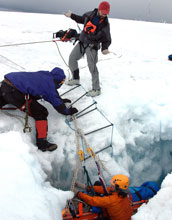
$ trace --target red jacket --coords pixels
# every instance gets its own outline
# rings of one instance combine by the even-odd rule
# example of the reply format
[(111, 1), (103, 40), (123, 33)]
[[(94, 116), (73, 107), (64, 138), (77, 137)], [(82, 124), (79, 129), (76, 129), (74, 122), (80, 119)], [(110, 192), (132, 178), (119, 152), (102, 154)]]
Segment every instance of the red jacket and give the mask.
[[(117, 192), (112, 192), (110, 195), (102, 197), (98, 196), (92, 196), (79, 192), (78, 195), (78, 197), (88, 204), (92, 206), (96, 206), (98, 207), (105, 208), (106, 212), (107, 213), (110, 220), (131, 220), (131, 217), (133, 213), (130, 201), (128, 197), (122, 198), (120, 195), (119, 197)], [(95, 191), (100, 193), (104, 192), (103, 191), (101, 186), (94, 186)]]

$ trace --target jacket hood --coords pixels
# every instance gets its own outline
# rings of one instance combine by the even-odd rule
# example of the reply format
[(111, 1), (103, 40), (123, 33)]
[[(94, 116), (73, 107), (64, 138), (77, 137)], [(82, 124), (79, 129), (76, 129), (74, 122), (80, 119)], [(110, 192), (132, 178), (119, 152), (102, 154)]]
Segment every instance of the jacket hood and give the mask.
[(61, 68), (55, 67), (51, 72), (52, 76), (60, 82), (66, 78), (66, 77), (63, 70)]
[(61, 87), (62, 83), (61, 85), (62, 79), (63, 81), (66, 77), (63, 70), (60, 68), (56, 67), (50, 72), (54, 79), (55, 84), (57, 89)]

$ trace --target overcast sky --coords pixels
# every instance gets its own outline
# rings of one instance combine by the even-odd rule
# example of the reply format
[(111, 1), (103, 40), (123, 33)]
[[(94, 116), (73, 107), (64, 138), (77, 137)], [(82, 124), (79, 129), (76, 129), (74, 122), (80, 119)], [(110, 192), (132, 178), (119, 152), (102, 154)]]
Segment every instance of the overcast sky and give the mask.
[[(109, 0), (111, 7), (110, 17), (117, 18), (137, 20), (154, 21), (159, 22), (163, 22), (172, 23), (172, 0)], [(89, 11), (97, 7), (101, 1), (97, 0), (58, 0), (0, 0), (0, 8), (2, 8), (20, 11), (32, 12), (53, 13), (62, 14), (70, 9), (75, 13), (80, 14), (85, 13), (83, 12)]]

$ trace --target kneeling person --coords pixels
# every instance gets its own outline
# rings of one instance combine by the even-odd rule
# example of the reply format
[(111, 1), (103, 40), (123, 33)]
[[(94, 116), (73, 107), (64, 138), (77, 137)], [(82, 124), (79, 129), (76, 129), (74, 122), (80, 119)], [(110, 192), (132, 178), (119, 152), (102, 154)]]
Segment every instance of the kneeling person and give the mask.
[[(47, 109), (36, 100), (43, 99), (48, 102), (60, 113), (64, 115), (72, 115), (78, 112), (76, 108), (67, 108), (65, 104), (67, 102), (71, 102), (70, 100), (61, 98), (57, 90), (59, 89), (64, 82), (66, 77), (63, 70), (57, 67), (51, 71), (23, 72), (12, 72), (5, 75), (0, 88), (1, 93), (0, 100), (1, 107), (6, 104), (11, 104), (15, 106), (19, 109), (23, 111), (27, 110), (29, 115), (35, 119), (36, 135), (36, 143), (38, 147), (41, 151), (52, 151), (56, 149), (58, 145), (47, 142), (47, 139), (48, 121), (47, 122), (48, 113)], [(26, 95), (28, 98), (28, 109), (26, 109)]]

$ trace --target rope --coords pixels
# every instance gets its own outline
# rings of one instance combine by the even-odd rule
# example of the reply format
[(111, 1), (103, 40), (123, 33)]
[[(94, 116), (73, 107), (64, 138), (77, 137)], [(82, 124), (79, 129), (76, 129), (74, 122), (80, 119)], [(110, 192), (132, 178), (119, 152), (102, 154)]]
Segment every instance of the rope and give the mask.
[(64, 63), (67, 67), (68, 69), (67, 68), (68, 74), (68, 78), (70, 78), (70, 74), (69, 67), (67, 63), (63, 57), (60, 51), (57, 41), (52, 41), (55, 43), (60, 56)]
[[(70, 74), (69, 67), (62, 55), (59, 48), (57, 43), (58, 41), (62, 41), (63, 42), (62, 40), (49, 40), (45, 41), (41, 41), (29, 42), (20, 43), (10, 44), (0, 45), (0, 47), (18, 46), (33, 44), (46, 43), (54, 42), (55, 43), (61, 58), (66, 66), (68, 67), (67, 72), (68, 70), (68, 78), (70, 78)], [(12, 61), (7, 58), (5, 59), (7, 59), (12, 63), (20, 67), (21, 68), (23, 69), (21, 70), (25, 70), (25, 69)], [(113, 59), (111, 58), (109, 58), (107, 59), (101, 59), (97, 62)], [(119, 59), (122, 55), (118, 56), (116, 53), (112, 52), (109, 52), (115, 55), (116, 57), (117, 55)], [(83, 69), (87, 67), (88, 65), (85, 66), (80, 68), (81, 69)], [(18, 68), (14, 67), (12, 68), (19, 70)], [(3, 64), (6, 65), (11, 67), (11, 66), (7, 64)], [(79, 29), (79, 26), (78, 27)]]
[[(106, 194), (108, 194), (107, 189), (106, 191), (106, 186), (103, 184), (105, 183), (103, 175), (100, 169), (100, 162), (99, 164), (100, 159), (99, 157), (99, 161), (97, 155), (94, 153), (92, 149), (87, 142), (87, 141), (84, 134), (80, 128), (80, 134), (83, 139), (84, 143), (87, 148), (87, 151), (91, 156), (94, 160), (96, 164), (98, 171), (98, 175), (103, 187)], [(102, 162), (101, 160), (101, 164), (103, 164)]]
[[(81, 148), (80, 144), (80, 137), (82, 137), (82, 132), (80, 128), (78, 128), (77, 120), (76, 120), (75, 116), (72, 116), (73, 122), (74, 120), (75, 129), (75, 133), (77, 145), (77, 151), (80, 157), (79, 159), (79, 156), (76, 164), (76, 167), (73, 180), (72, 183), (71, 189), (72, 187), (73, 191), (74, 189), (77, 178), (79, 169), (79, 162), (83, 163), (82, 164), (83, 169), (85, 174), (86, 174), (87, 180), (87, 185), (91, 188), (94, 195), (95, 195), (95, 193), (92, 185), (91, 180), (89, 176), (88, 172), (85, 165), (84, 156), (81, 152), (83, 152), (79, 149)], [(81, 139), (82, 141), (83, 139), (83, 138)]]
[[(101, 161), (98, 155), (97, 158), (98, 161), (101, 165), (102, 169), (106, 171), (110, 178), (114, 177), (113, 176), (104, 165), (102, 162), (102, 159)], [(102, 173), (102, 175), (103, 175), (103, 174)]]
[(121, 58), (122, 56), (122, 54), (119, 55), (114, 52), (110, 51), (109, 52), (116, 56), (118, 57), (116, 58)]
[[(70, 75), (71, 73), (69, 69), (69, 66), (62, 55), (62, 53), (60, 51), (57, 41), (52, 41), (55, 43), (60, 56), (66, 66), (67, 68), (68, 66), (67, 72), (68, 70), (68, 77), (70, 80)], [(99, 59), (97, 63), (103, 61), (110, 60), (114, 58), (108, 58), (106, 59)], [(115, 53), (113, 52), (109, 52), (111, 53), (119, 58), (123, 55), (119, 55), (119, 56)], [(89, 66), (88, 65), (88, 64), (84, 66), (79, 68), (79, 69), (83, 69)], [(91, 52), (91, 57), (94, 62), (95, 59), (93, 57), (92, 53)], [(78, 27), (79, 27), (79, 26), (77, 23)], [(98, 52), (97, 55), (98, 57)], [(95, 64), (96, 66), (96, 63)]]
[[(78, 156), (77, 159), (75, 167), (74, 177), (73, 177), (71, 186), (70, 190), (73, 192), (74, 192), (75, 184), (78, 176), (79, 168), (79, 163), (80, 161)], [(72, 199), (70, 200), (69, 200), (66, 206), (66, 208), (71, 212), (72, 216), (73, 214), (70, 209), (71, 204), (72, 205), (74, 210), (74, 213), (76, 213), (76, 210)], [(80, 148), (79, 136), (77, 130), (75, 130), (76, 142), (76, 147), (78, 153)], [(76, 121), (74, 116), (72, 116), (72, 118), (75, 122)]]
[(0, 47), (3, 47), (16, 46), (26, 45), (33, 44), (46, 43), (58, 41), (62, 41), (60, 40), (48, 40), (46, 41), (42, 41), (28, 42), (18, 43), (12, 44), (0, 45)]
[(55, 43), (60, 56), (67, 67), (69, 68), (68, 64), (66, 62), (61, 53), (58, 45), (56, 41), (52, 41)]
[[(72, 181), (71, 188), (70, 187), (71, 191), (74, 191), (75, 185), (78, 175), (79, 169), (79, 165), (80, 161), (79, 157), (77, 157), (77, 161), (76, 162), (74, 176)], [(76, 143), (76, 149), (78, 153), (80, 149), (80, 147), (79, 134), (77, 130), (78, 129), (75, 129)], [(75, 118), (73, 115), (72, 118), (74, 121), (75, 126), (77, 127), (77, 123)]]
[[(87, 142), (87, 141), (83, 132), (78, 126), (77, 121), (75, 117), (76, 116), (72, 116), (73, 121), (74, 121), (76, 141), (77, 151), (80, 156), (80, 160), (84, 169), (85, 173), (87, 176), (87, 182), (93, 190), (94, 193), (94, 190), (91, 181), (88, 175), (88, 173), (85, 167), (84, 162), (84, 157), (81, 152), (80, 147), (80, 143), (79, 139), (80, 137), (82, 141), (83, 139), (83, 146), (85, 145), (87, 149), (87, 151), (91, 156), (94, 160), (97, 166), (99, 178), (100, 178), (100, 174), (103, 182), (104, 184), (104, 177), (100, 169), (100, 164), (104, 170), (107, 171), (108, 174), (111, 178), (111, 175), (109, 171), (107, 169), (103, 164), (99, 157), (97, 157)], [(78, 157), (75, 168), (74, 176), (72, 181), (71, 190), (72, 191), (74, 190), (76, 181), (77, 179), (79, 168), (79, 157)], [(106, 186), (105, 189), (106, 191)], [(82, 160), (81, 158), (82, 156)]]

